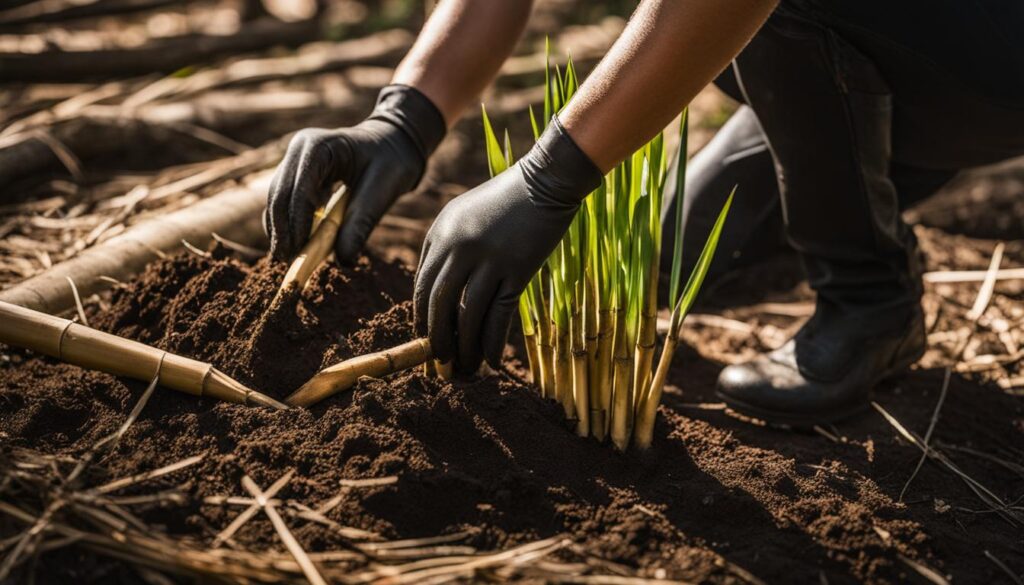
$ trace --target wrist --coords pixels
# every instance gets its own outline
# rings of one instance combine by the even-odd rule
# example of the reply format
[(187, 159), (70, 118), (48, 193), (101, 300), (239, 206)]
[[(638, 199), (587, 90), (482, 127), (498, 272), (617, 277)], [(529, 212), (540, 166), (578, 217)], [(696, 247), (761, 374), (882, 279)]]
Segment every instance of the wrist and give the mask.
[(532, 196), (537, 203), (567, 207), (576, 207), (594, 190), (598, 188), (603, 181), (603, 175), (598, 167), (576, 143), (559, 121), (557, 116), (553, 116), (547, 128), (527, 155), (521, 159), (519, 164)]
[(427, 96), (415, 88), (407, 85), (393, 84), (384, 87), (379, 94), (375, 107), (368, 120), (380, 120), (390, 123), (406, 134), (421, 157), (423, 165), (444, 138), (447, 128), (444, 118), (440, 111)]

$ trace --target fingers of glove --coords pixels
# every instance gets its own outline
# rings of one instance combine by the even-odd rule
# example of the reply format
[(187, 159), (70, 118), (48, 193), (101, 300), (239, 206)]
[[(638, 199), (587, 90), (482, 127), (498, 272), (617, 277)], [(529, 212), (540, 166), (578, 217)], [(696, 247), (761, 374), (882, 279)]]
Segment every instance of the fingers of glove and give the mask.
[(289, 150), (277, 168), (271, 182), (268, 193), (268, 202), (264, 217), (264, 221), (270, 241), (270, 249), (273, 256), (280, 259), (287, 259), (292, 248), (290, 234), (287, 229), (289, 204), (291, 195), (290, 187), (294, 182), (296, 166), (295, 156)]
[(522, 292), (522, 287), (511, 286), (507, 281), (503, 281), (499, 287), (484, 319), (482, 327), (481, 344), (485, 358), (489, 365), (496, 369), (500, 368), (501, 360), (505, 345), (511, 320), (518, 307), (519, 298)]
[(444, 255), (431, 255), (431, 241), (429, 232), (421, 252), (420, 259), (415, 278), (413, 302), (414, 310), (414, 327), (417, 337), (426, 337), (429, 328), (428, 317), (430, 294), (437, 276), (444, 263)]
[(498, 279), (489, 269), (483, 268), (473, 273), (469, 278), (462, 297), (457, 317), (457, 350), (456, 369), (461, 373), (472, 374), (478, 369), (483, 357), (483, 352), (480, 333), (483, 320), (493, 300), (498, 287)]
[(316, 211), (330, 199), (332, 185), (328, 175), (329, 155), (321, 150), (312, 149), (304, 152), (301, 157), (291, 190), (291, 196), (288, 216), (291, 247), (289, 257), (296, 255), (308, 240)]
[(453, 256), (449, 256), (434, 282), (429, 295), (429, 305), (427, 313), (428, 327), (428, 336), (435, 359), (443, 363), (451, 362), (455, 356), (456, 348), (455, 341), (458, 309), (469, 270)]
[(360, 179), (353, 192), (335, 246), (335, 252), (339, 262), (352, 263), (356, 261), (368, 238), (380, 220), (397, 198), (405, 192), (405, 186), (400, 178), (385, 163), (370, 166)]

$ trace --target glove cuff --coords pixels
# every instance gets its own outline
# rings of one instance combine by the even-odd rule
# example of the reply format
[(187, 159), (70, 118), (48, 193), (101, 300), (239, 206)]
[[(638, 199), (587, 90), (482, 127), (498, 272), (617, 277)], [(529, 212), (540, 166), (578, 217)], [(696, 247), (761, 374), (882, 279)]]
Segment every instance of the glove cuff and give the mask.
[(443, 116), (439, 110), (428, 97), (414, 87), (400, 84), (393, 84), (384, 87), (379, 94), (375, 108), (368, 119), (384, 120), (396, 126), (408, 135), (421, 155), (424, 164), (440, 143), (446, 134), (447, 126)]
[(557, 116), (553, 116), (547, 128), (527, 155), (519, 161), (524, 177), (530, 188), (531, 195), (537, 204), (576, 208), (594, 190), (603, 183), (603, 175), (599, 169), (575, 142), (561, 124)]

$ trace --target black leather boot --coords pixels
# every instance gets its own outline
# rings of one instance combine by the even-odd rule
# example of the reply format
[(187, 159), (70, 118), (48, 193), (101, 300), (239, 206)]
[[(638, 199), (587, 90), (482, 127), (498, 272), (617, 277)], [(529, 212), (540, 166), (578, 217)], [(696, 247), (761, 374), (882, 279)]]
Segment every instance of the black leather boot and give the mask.
[(719, 378), (718, 395), (737, 411), (773, 422), (800, 425), (826, 423), (854, 414), (867, 406), (871, 389), (883, 379), (900, 372), (919, 358), (924, 348), (925, 338), (920, 306), (921, 280), (915, 240), (910, 229), (900, 220), (896, 189), (890, 177), (892, 102), (889, 87), (869, 60), (827, 28), (780, 8), (735, 62), (744, 93), (762, 125), (775, 161), (788, 239), (801, 256), (810, 285), (818, 294), (816, 313), (796, 336), (780, 349), (746, 363), (725, 368)]

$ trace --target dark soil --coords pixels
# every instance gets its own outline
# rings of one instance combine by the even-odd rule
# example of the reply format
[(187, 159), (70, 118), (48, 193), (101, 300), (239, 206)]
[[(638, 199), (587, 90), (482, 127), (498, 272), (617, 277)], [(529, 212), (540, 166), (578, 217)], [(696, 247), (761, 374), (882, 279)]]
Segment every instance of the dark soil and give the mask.
[[(182, 507), (137, 509), (142, 518), (173, 533), (211, 540), (240, 510), (201, 503), (207, 495), (243, 495), (239, 481), (247, 473), (265, 487), (292, 468), (297, 476), (280, 496), (315, 506), (339, 493), (341, 479), (398, 475), (395, 485), (350, 491), (329, 516), (343, 525), (375, 531), (390, 539), (469, 531), (469, 544), (491, 550), (566, 532), (593, 553), (651, 575), (663, 568), (670, 577), (698, 581), (745, 581), (748, 574), (772, 583), (904, 582), (918, 578), (906, 558), (929, 566), (961, 583), (992, 583), (1006, 577), (983, 553), (986, 549), (1012, 567), (1024, 567), (1021, 531), (989, 512), (957, 478), (933, 464), (925, 464), (901, 504), (896, 500), (920, 454), (873, 412), (827, 432), (840, 440), (750, 424), (735, 418), (712, 402), (713, 382), (721, 366), (686, 347), (677, 360), (650, 453), (621, 455), (608, 446), (575, 437), (556, 404), (540, 398), (523, 379), (521, 365), (511, 352), (505, 372), (451, 383), (412, 372), (368, 381), (311, 409), (280, 412), (201, 400), (167, 390), (158, 392), (102, 467), (109, 478), (152, 469), (198, 454), (207, 455), (201, 464), (134, 489), (149, 492), (182, 484), (191, 499)], [(187, 254), (154, 264), (135, 281), (115, 290), (108, 307), (90, 306), (93, 326), (211, 362), (250, 386), (276, 396), (285, 396), (325, 364), (410, 339), (410, 273), (398, 264), (364, 258), (357, 267), (321, 269), (301, 298), (291, 298), (264, 316), (284, 268), (261, 261), (251, 267), (216, 249), (210, 259)], [(0, 435), (6, 443), (62, 454), (78, 454), (121, 423), (145, 386), (14, 351), (0, 369)], [(1020, 399), (954, 375), (935, 440), (1021, 464), (1024, 415)], [(919, 369), (878, 394), (878, 400), (909, 428), (924, 434), (942, 382), (942, 370)], [(136, 576), (123, 568), (73, 548), (51, 555), (61, 561), (39, 565), (37, 583), (87, 582)], [(969, 474), (1008, 501), (1024, 493), (1024, 477), (964, 451), (948, 453)], [(686, 340), (706, 355), (759, 351), (758, 338), (700, 326), (689, 329)], [(279, 546), (269, 522), (257, 517), (235, 537), (241, 545), (258, 549)], [(343, 547), (341, 537), (316, 525), (297, 525), (294, 532), (310, 551)], [(933, 241), (922, 231), (930, 257), (972, 252)], [(754, 271), (728, 287), (738, 294), (766, 277)], [(794, 300), (805, 296), (800, 289), (769, 291), (770, 300)], [(956, 324), (956, 311), (945, 311), (941, 325)]]

